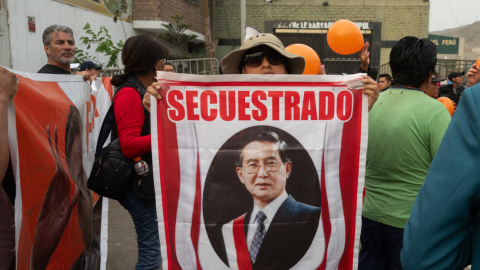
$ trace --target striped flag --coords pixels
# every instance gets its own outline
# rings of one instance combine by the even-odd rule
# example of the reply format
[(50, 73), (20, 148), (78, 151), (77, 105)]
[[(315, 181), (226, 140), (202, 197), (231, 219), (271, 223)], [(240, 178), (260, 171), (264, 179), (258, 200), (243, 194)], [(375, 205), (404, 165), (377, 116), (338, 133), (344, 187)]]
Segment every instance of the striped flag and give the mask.
[[(251, 134), (266, 132), (275, 134), (287, 145), (286, 152), (291, 168), (285, 187), (288, 197), (277, 209), (257, 255), (263, 256), (271, 269), (357, 269), (368, 128), (367, 98), (361, 94), (361, 75), (337, 76), (266, 76), (246, 75), (198, 76), (158, 72), (159, 82), (168, 86), (159, 101), (152, 98), (152, 149), (159, 228), (164, 269), (259, 269), (259, 263), (252, 263), (247, 242), (248, 231), (256, 226), (248, 216), (254, 207), (254, 200), (247, 187), (240, 181), (238, 160), (242, 161), (242, 142)], [(289, 221), (279, 222), (286, 206), (290, 202), (308, 209), (321, 209), (319, 217), (304, 223), (294, 216)], [(269, 250), (266, 243), (275, 233), (283, 230), (283, 234), (277, 241), (296, 244), (292, 247), (278, 247)], [(293, 228), (313, 228), (310, 238), (294, 239), (298, 233)], [(286, 254), (287, 249), (293, 249), (292, 256), (285, 260), (278, 254)]]

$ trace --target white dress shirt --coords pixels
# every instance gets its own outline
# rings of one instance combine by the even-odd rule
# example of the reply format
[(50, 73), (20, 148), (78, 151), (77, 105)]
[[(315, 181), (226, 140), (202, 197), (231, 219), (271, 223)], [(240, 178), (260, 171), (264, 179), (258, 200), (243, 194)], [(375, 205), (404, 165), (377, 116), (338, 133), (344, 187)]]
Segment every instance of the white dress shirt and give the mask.
[(270, 224), (279, 208), (288, 197), (288, 195), (284, 189), (284, 192), (266, 206), (262, 210), (254, 203), (254, 207), (248, 224), (247, 239), (247, 245), (249, 249), (250, 247), (256, 232), (258, 224), (255, 220), (256, 216), (260, 210), (267, 216), (264, 222), (266, 233), (268, 230)]

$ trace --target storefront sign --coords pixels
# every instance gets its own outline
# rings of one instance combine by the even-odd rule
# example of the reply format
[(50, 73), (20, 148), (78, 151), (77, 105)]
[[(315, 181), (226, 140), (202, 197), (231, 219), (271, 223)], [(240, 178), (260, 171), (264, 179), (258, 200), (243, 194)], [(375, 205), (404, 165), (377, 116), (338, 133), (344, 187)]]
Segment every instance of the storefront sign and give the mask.
[(438, 55), (439, 54), (458, 54), (459, 42), (459, 38), (445, 36), (435, 35), (430, 35), (429, 33), (429, 38), (436, 46)]
[[(283, 22), (284, 21), (280, 22), (276, 26), (277, 29), (329, 29), (334, 22), (322, 22), (316, 21), (318, 22), (306, 21), (289, 21)], [(353, 22), (362, 30), (372, 29), (369, 22)]]

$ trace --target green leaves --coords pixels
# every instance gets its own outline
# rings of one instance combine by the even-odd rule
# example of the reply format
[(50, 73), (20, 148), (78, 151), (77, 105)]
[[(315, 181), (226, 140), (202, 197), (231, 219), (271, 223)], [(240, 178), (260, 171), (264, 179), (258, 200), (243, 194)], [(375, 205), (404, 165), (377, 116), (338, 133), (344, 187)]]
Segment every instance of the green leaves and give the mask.
[(74, 63), (79, 63), (79, 64), (83, 62), (88, 60), (96, 62), (98, 64), (102, 65), (98, 60), (97, 62), (97, 58), (93, 56), (89, 55), (89, 53), (77, 48), (76, 51), (75, 58), (73, 62)]
[(188, 29), (194, 25), (183, 24), (179, 22), (185, 18), (185, 16), (179, 16), (178, 14), (174, 16), (170, 16), (175, 22), (174, 24), (170, 23), (162, 25), (167, 29), (167, 32), (157, 34), (157, 38), (158, 37), (176, 46), (178, 52), (178, 46), (194, 39), (198, 36), (197, 35), (189, 34), (184, 34)]
[(114, 44), (109, 33), (108, 35), (108, 30), (105, 26), (101, 26), (98, 32), (94, 33), (90, 26), (88, 22), (83, 29), (88, 36), (82, 36), (79, 40), (85, 45), (87, 50), (91, 48), (96, 46), (95, 52), (100, 53), (104, 55), (109, 57), (109, 62), (105, 65), (98, 61), (97, 57), (91, 56), (88, 52), (84, 52), (82, 49), (76, 48), (76, 54), (73, 63), (81, 63), (88, 60), (93, 61), (102, 66), (108, 68), (118, 68), (118, 57), (121, 52), (124, 42), (121, 40)]

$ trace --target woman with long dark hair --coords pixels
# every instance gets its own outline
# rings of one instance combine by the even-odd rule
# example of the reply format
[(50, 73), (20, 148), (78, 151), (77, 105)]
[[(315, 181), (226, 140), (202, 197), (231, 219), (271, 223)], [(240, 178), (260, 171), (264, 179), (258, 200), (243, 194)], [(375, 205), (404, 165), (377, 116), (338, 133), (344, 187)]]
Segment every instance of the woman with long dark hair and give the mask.
[[(138, 157), (147, 162), (150, 168), (152, 168), (151, 139), (150, 132), (150, 113), (142, 106), (142, 99), (146, 92), (146, 88), (156, 81), (155, 75), (157, 70), (163, 70), (164, 60), (168, 55), (168, 50), (157, 41), (145, 34), (128, 38), (122, 49), (122, 61), (124, 65), (124, 74), (114, 76), (111, 81), (112, 85), (116, 86), (116, 91), (113, 102), (115, 116), (121, 150), (126, 157), (132, 159)], [(155, 196), (152, 171), (151, 169), (140, 182), (136, 177), (132, 177), (132, 185), (124, 197), (118, 201), (130, 214), (134, 222), (137, 235), (138, 251), (138, 259), (135, 269), (159, 269), (162, 259), (161, 259), (157, 217), (155, 203)]]

